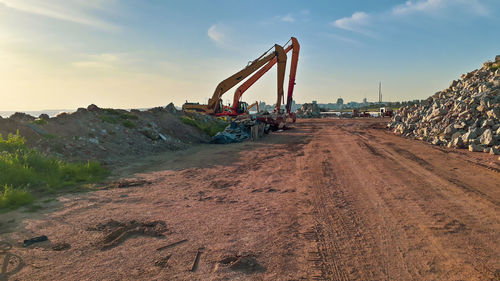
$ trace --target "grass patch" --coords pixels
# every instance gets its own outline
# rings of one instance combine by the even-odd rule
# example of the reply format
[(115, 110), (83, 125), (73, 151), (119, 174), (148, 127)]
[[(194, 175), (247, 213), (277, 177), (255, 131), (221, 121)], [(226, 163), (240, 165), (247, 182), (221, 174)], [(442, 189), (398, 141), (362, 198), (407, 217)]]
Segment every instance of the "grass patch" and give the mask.
[(34, 124), (39, 125), (44, 125), (48, 123), (48, 121), (44, 119), (37, 119), (33, 121)]
[(98, 118), (104, 122), (110, 123), (113, 124), (120, 124), (128, 128), (132, 129), (136, 127), (136, 123), (131, 120), (138, 120), (139, 118), (138, 116), (130, 113), (122, 112), (118, 110), (107, 108), (102, 110), (105, 112), (101, 115)]
[(132, 129), (136, 127), (136, 124), (133, 122), (129, 120), (124, 120), (122, 123), (122, 125), (128, 128)]
[(6, 140), (0, 134), (0, 178), (0, 190), (1, 194), (0, 201), (0, 209), (6, 208), (10, 209), (33, 203), (34, 195), (48, 194), (61, 191), (73, 190), (79, 186), (86, 183), (94, 183), (102, 180), (108, 175), (108, 171), (96, 162), (78, 163), (68, 163), (53, 157), (47, 157), (32, 149), (26, 146), (25, 139), (18, 134), (14, 135), (10, 134)]
[(186, 116), (181, 116), (179, 117), (182, 122), (186, 124), (197, 128), (204, 132), (210, 136), (215, 136), (218, 132), (222, 131), (227, 127), (228, 123), (224, 121), (220, 120), (207, 121), (199, 120)]
[(2, 191), (0, 188), (1, 193), (0, 194), (0, 209), (14, 209), (26, 205), (28, 205), (34, 202), (34, 198), (32, 194), (30, 194), (27, 190), (16, 188), (6, 185), (5, 184)]

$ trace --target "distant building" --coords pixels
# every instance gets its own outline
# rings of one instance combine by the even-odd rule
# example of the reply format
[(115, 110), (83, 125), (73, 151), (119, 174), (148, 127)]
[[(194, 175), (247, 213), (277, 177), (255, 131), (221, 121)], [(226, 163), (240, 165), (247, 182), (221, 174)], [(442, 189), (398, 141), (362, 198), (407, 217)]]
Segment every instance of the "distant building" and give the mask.
[(343, 99), (342, 98), (338, 98), (337, 101), (337, 105), (343, 105), (344, 103)]
[(313, 100), (312, 102), (313, 104), (317, 104), (317, 101)]
[(364, 98), (363, 100), (363, 104), (367, 104), (367, 98)]

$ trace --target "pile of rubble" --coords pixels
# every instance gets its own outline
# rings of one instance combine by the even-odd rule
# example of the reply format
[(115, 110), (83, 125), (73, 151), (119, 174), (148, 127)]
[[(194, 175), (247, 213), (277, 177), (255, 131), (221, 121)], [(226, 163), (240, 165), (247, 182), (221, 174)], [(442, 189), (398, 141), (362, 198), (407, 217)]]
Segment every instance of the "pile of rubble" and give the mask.
[(162, 151), (183, 149), (194, 143), (208, 143), (212, 139), (207, 133), (192, 125), (184, 123), (182, 118), (190, 118), (202, 124), (209, 124), (217, 122), (216, 118), (193, 113), (185, 113), (176, 109), (172, 103), (165, 107), (158, 107), (145, 110), (125, 110), (119, 109), (101, 108), (95, 105), (90, 105), (86, 108), (80, 108), (74, 113), (63, 113), (51, 118), (46, 114), (42, 114), (37, 118), (24, 113), (16, 113), (8, 118), (0, 118), (0, 133), (5, 138), (10, 133), (14, 134), (18, 131), (26, 140), (28, 145), (47, 155), (52, 155), (71, 161), (97, 160), (104, 164), (113, 164), (121, 162), (127, 157), (139, 157), (156, 153)]
[(450, 87), (431, 96), (422, 105), (408, 106), (401, 108), (392, 119), (388, 127), (398, 134), (430, 142), (435, 145), (439, 145), (456, 148), (467, 148), (471, 151), (486, 152), (492, 154), (500, 154), (500, 56), (496, 56), (494, 63), (490, 61), (483, 64), (482, 68), (462, 75), (461, 79), (452, 81)]
[(316, 118), (320, 117), (320, 110), (317, 104), (313, 103), (306, 103), (302, 105), (301, 108), (297, 109), (296, 114), (298, 118)]
[(225, 130), (218, 133), (213, 137), (211, 142), (217, 144), (223, 144), (241, 142), (247, 139), (252, 139), (254, 140), (262, 137), (264, 133), (268, 133), (270, 126), (259, 121), (253, 116), (245, 115), (247, 116), (239, 116), (228, 125)]

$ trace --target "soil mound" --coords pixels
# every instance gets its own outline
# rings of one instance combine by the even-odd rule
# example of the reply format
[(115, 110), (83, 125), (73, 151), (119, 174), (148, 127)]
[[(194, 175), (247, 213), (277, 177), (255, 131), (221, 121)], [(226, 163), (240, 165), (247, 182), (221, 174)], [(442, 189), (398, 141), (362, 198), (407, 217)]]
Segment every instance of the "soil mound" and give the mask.
[(145, 111), (102, 108), (92, 104), (86, 108), (79, 108), (74, 114), (62, 113), (50, 119), (46, 114), (37, 118), (24, 113), (16, 113), (8, 118), (0, 118), (0, 133), (5, 137), (10, 133), (14, 134), (18, 131), (26, 140), (28, 145), (47, 155), (52, 155), (72, 161), (78, 161), (97, 160), (104, 164), (113, 164), (122, 161), (127, 156), (138, 157), (166, 150), (176, 150), (183, 149), (194, 143), (207, 143), (212, 139), (207, 133), (195, 126), (184, 122), (184, 118), (189, 118), (197, 122), (208, 126), (216, 121), (214, 117), (191, 113), (186, 113), (176, 110), (172, 103), (165, 107), (157, 107)]

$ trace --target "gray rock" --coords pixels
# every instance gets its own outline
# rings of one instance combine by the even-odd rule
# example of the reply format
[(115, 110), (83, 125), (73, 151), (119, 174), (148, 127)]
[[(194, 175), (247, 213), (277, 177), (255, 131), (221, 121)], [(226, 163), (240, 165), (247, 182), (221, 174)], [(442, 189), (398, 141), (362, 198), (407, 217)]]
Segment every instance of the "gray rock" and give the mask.
[(496, 123), (491, 119), (486, 119), (488, 120), (484, 120), (481, 126), (481, 128), (488, 128), (494, 125)]
[(176, 114), (178, 111), (175, 107), (173, 103), (169, 103), (165, 108), (166, 111), (173, 114)]
[(493, 118), (499, 120), (500, 120), (500, 107), (495, 107), (497, 108), (494, 108), (486, 112), (486, 113), (489, 118)]
[(491, 129), (486, 129), (488, 130), (485, 130), (483, 134), (482, 134), (480, 138), (480, 142), (482, 145), (491, 146), (494, 144), (493, 134), (492, 133)]
[(87, 109), (87, 110), (92, 112), (93, 111), (98, 111), (100, 109), (97, 105), (93, 104), (92, 104), (88, 106)]
[(40, 114), (39, 117), (39, 119), (48, 121), (50, 118), (48, 114)]
[(458, 137), (454, 139), (451, 142), (452, 146), (456, 148), (463, 148), (465, 145), (461, 137)]
[(483, 152), (483, 151), (485, 147), (481, 145), (471, 144), (469, 146), (469, 151), (476, 152)]

